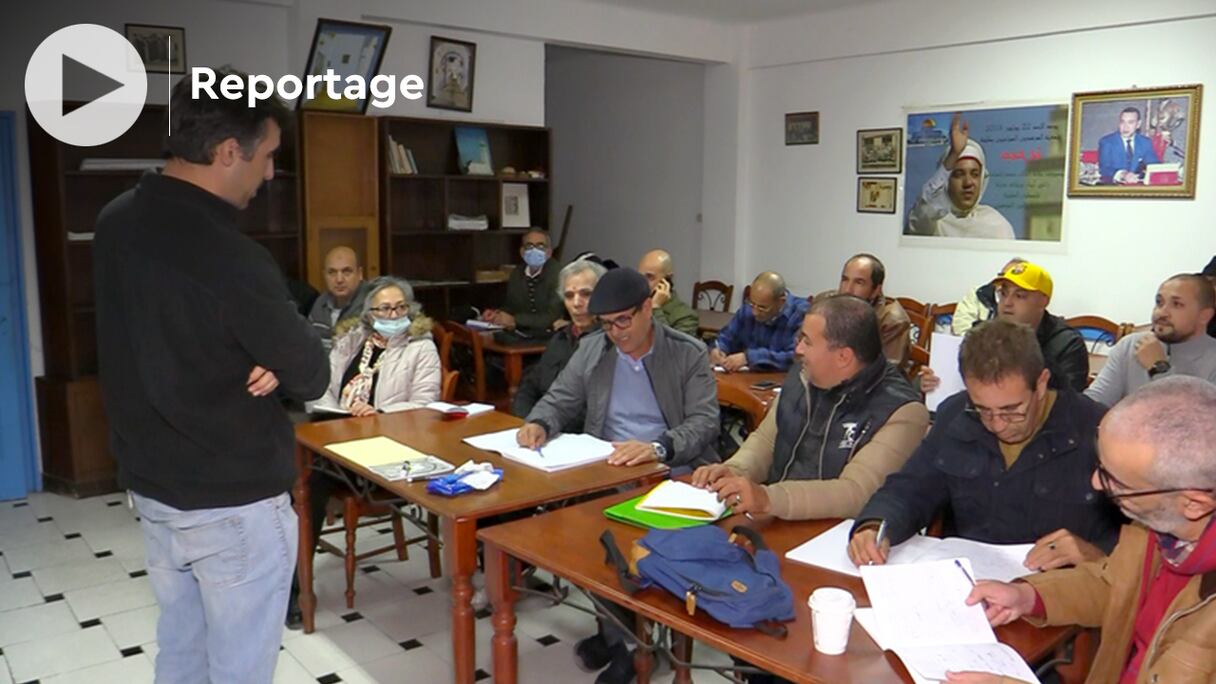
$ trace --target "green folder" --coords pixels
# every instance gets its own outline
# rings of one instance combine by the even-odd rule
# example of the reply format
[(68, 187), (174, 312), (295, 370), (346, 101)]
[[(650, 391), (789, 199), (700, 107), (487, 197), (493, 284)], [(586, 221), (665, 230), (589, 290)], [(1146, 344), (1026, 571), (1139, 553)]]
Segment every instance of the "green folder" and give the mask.
[[(625, 501), (604, 509), (603, 514), (609, 519), (628, 524), (645, 529), (679, 529), (695, 527), (705, 525), (715, 521), (701, 521), (637, 509), (637, 505), (646, 495), (642, 495)], [(722, 517), (727, 517), (732, 513), (728, 507)]]

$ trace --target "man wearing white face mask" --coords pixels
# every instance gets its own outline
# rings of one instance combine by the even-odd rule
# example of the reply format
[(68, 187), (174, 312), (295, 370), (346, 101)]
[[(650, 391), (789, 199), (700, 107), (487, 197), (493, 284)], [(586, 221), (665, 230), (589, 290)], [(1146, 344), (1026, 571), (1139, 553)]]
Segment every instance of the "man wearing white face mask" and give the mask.
[(1012, 226), (995, 208), (979, 203), (988, 185), (989, 174), (983, 149), (976, 141), (969, 139), (967, 124), (957, 112), (952, 119), (949, 151), (938, 169), (925, 184), (909, 214), (907, 234), (952, 237), (1016, 239)]
[(552, 261), (552, 249), (548, 234), (540, 229), (532, 229), (524, 236), (520, 251), (525, 267), (513, 270), (508, 280), (506, 296), (502, 309), (485, 311), (482, 316), (483, 320), (511, 329), (540, 332), (559, 328), (568, 323), (563, 317), (564, 305), (561, 297), (558, 293), (560, 265)]

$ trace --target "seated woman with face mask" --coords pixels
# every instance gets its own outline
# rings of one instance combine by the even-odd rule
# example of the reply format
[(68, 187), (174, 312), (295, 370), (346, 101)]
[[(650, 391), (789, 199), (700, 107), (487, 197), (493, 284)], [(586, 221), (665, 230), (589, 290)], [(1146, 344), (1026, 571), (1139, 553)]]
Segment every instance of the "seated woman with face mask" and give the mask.
[(327, 393), (311, 409), (346, 412), (357, 416), (419, 408), (439, 399), (442, 374), (439, 356), (431, 334), (433, 321), (421, 316), (411, 319), (410, 314), (414, 308), (412, 288), (403, 280), (387, 276), (378, 278), (370, 284), (361, 315), (350, 329), (336, 338), (330, 354), (331, 380)]
[(981, 145), (968, 137), (968, 126), (957, 112), (952, 119), (950, 149), (938, 169), (925, 184), (909, 214), (907, 234), (952, 237), (1016, 239), (1011, 223), (993, 207), (979, 203), (988, 185), (989, 175)]

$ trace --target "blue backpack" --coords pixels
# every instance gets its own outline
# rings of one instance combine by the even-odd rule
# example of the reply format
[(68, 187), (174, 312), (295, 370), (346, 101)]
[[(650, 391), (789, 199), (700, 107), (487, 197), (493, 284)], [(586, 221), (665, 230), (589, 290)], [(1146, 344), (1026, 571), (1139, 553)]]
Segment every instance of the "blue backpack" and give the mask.
[[(599, 539), (607, 553), (606, 563), (614, 564), (623, 588), (630, 594), (653, 585), (658, 585), (685, 601), (687, 611), (691, 616), (699, 606), (713, 618), (735, 628), (753, 628), (776, 637), (785, 637), (786, 627), (778, 623), (794, 619), (793, 595), (790, 588), (781, 578), (778, 559), (754, 530), (740, 526), (734, 528), (729, 535), (719, 527), (709, 525), (687, 529), (650, 531), (632, 545), (629, 562), (622, 555), (610, 530), (604, 532)], [(735, 543), (737, 537), (747, 538), (754, 550), (754, 554)]]

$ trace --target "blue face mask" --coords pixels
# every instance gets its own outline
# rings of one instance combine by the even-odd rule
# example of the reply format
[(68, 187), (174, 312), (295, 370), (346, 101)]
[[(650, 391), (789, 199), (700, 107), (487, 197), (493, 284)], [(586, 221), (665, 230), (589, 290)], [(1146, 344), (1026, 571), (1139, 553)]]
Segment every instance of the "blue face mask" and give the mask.
[(388, 319), (374, 318), (372, 322), (374, 330), (381, 335), (385, 337), (392, 337), (400, 334), (406, 331), (409, 327), (411, 321), (408, 316), (404, 316), (394, 319)]
[(534, 248), (529, 248), (524, 250), (523, 257), (524, 261), (529, 267), (536, 268), (540, 268), (547, 262), (547, 256), (545, 250)]

